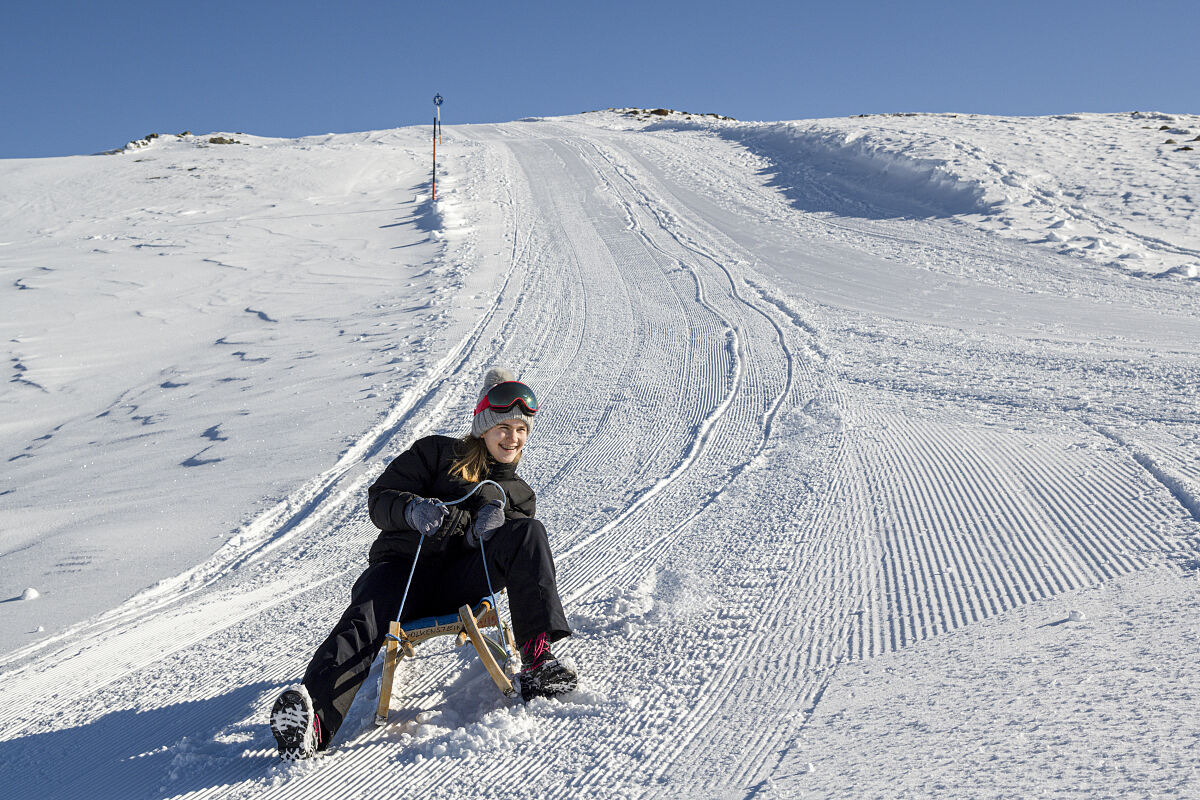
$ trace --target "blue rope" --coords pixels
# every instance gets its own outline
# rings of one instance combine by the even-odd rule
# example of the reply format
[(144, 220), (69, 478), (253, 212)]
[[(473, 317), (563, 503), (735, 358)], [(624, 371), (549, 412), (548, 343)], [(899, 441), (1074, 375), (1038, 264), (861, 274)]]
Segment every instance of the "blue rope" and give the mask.
[[(480, 537), (479, 544), (485, 573), (485, 577), (493, 607), (499, 625), (500, 619), (498, 602), (491, 584), (488, 568), (486, 554), (484, 550), (484, 540)], [(511, 659), (513, 655), (509, 650), (506, 638), (501, 631), (501, 644), (503, 648), (507, 659)]]
[[(478, 483), (472, 490), (462, 497), (456, 500), (447, 502), (437, 501), (438, 505), (445, 507), (456, 505), (465, 501), (486, 484), (494, 486), (500, 491), (503, 503), (502, 508), (507, 506), (507, 496), (502, 486), (493, 480), (485, 480)], [(498, 602), (490, 578), (483, 538), (479, 542), (490, 600), (498, 623), (500, 619)], [(415, 571), (417, 562), (425, 536), (421, 535), (405, 588), (396, 621), (400, 622)], [(501, 634), (501, 644), (507, 658), (511, 660), (513, 656), (509, 649), (506, 638)], [(387, 637), (400, 641), (396, 637), (389, 633)]]
[[(409, 591), (425, 536), (423, 535), (419, 538), (418, 545), (406, 584), (401, 603), (397, 616), (396, 621), (400, 622)], [(400, 642), (400, 639), (389, 632), (386, 637)]]

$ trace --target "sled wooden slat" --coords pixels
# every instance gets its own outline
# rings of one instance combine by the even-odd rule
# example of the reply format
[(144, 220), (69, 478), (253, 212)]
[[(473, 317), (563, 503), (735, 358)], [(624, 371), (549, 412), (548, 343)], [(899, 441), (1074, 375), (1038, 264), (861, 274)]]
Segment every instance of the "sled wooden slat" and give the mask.
[(398, 660), (399, 643), (397, 640), (402, 633), (399, 621), (392, 621), (389, 627), (389, 637), (386, 641), (386, 650), (380, 688), (380, 692), (375, 721), (376, 726), (386, 725), (389, 708), (392, 686), (395, 670)]
[(513, 695), (514, 691), (511, 681), (497, 662), (495, 656), (484, 637), (469, 606), (465, 605), (458, 610), (467, 633), (476, 649), (485, 667), (500, 690), (507, 696)]
[(496, 684), (507, 697), (515, 694), (512, 683), (497, 660), (496, 653), (503, 653), (504, 648), (482, 634), (480, 628), (497, 627), (512, 653), (516, 650), (509, 627), (501, 622), (490, 601), (484, 598), (473, 610), (468, 604), (459, 609), (457, 614), (424, 618), (404, 623), (392, 621), (389, 626), (375, 722), (377, 726), (386, 726), (396, 666), (405, 655), (415, 656), (413, 645), (437, 636), (454, 635), (459, 647), (468, 641), (472, 643), (485, 667)]

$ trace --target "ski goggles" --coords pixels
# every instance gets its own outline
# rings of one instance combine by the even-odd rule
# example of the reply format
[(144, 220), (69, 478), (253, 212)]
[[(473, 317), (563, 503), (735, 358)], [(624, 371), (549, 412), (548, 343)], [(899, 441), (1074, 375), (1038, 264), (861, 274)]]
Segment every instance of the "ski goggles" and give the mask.
[(529, 387), (517, 381), (508, 381), (497, 384), (490, 389), (476, 407), (474, 412), (476, 415), (487, 409), (502, 412), (510, 411), (514, 406), (519, 405), (525, 414), (534, 415), (538, 409), (538, 402), (534, 393)]

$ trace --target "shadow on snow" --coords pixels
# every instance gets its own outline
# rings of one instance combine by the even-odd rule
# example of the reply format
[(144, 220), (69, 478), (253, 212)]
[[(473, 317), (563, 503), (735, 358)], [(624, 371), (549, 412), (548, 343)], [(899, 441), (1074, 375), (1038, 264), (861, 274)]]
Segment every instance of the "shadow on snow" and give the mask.
[[(265, 722), (265, 710), (259, 707), (265, 693), (280, 687), (276, 684), (262, 682), (239, 687), (206, 700), (188, 701), (144, 711), (123, 709), (75, 727), (42, 733), (31, 733), (0, 743), (0, 783), (9, 797), (68, 798), (164, 798), (249, 779), (266, 773), (279, 763), (274, 752), (274, 741)], [(246, 758), (247, 751), (270, 748), (270, 757)]]

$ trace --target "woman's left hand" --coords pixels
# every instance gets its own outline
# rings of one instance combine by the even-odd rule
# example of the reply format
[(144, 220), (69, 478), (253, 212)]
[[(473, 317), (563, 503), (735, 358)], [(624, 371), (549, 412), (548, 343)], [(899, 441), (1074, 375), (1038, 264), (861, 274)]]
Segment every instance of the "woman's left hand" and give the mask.
[(486, 504), (476, 513), (472, 524), (466, 533), (466, 540), (469, 546), (478, 548), (481, 542), (487, 542), (498, 528), (504, 524), (505, 518), (503, 502), (499, 500), (492, 500)]

